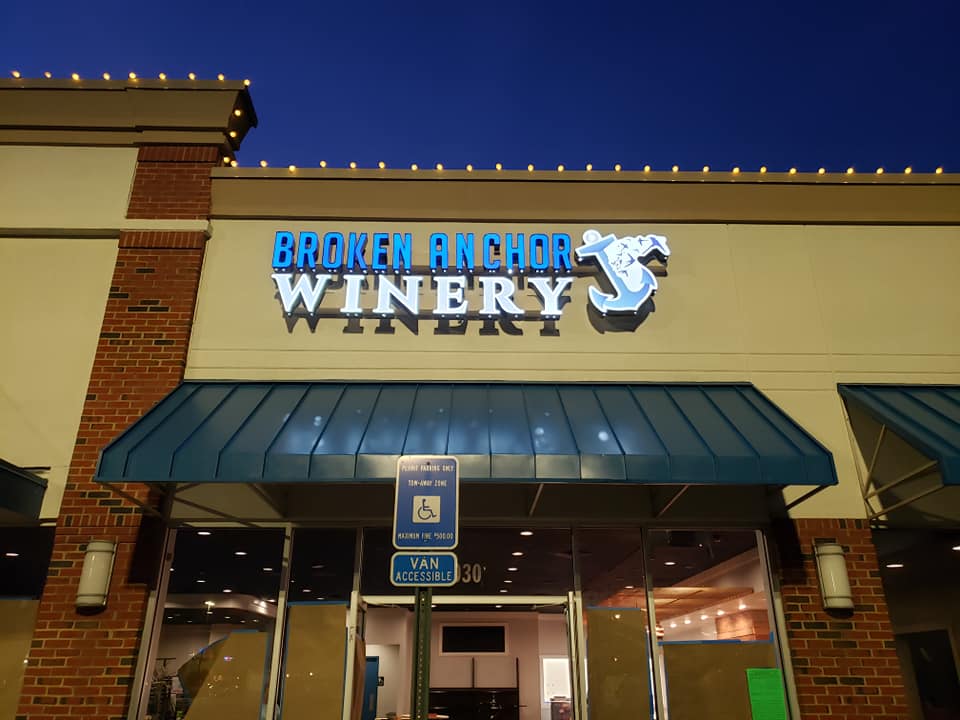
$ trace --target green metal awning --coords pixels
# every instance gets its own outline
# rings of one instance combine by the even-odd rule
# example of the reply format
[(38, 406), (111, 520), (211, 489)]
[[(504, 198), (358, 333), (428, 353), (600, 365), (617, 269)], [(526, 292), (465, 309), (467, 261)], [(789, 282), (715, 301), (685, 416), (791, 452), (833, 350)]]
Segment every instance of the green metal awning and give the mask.
[(0, 459), (0, 520), (21, 521), (25, 519), (36, 520), (40, 514), (43, 497), (47, 484), (46, 480), (24, 469)]
[(847, 401), (855, 403), (878, 422), (888, 427), (927, 456), (938, 461), (944, 485), (960, 485), (960, 386), (908, 385), (839, 385), (839, 392)]
[(326, 483), (393, 482), (398, 456), (409, 454), (447, 454), (459, 457), (463, 482), (601, 483), (683, 485), (832, 485), (838, 482), (831, 454), (751, 384), (544, 384), (259, 382), (185, 382), (103, 450), (95, 477), (101, 482), (190, 483)]

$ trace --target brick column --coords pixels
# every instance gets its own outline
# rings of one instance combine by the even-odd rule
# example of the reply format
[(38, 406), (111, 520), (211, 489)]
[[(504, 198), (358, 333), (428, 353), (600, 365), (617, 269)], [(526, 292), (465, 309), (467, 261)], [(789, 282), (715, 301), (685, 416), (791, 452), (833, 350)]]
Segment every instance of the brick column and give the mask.
[[(135, 505), (120, 499), (92, 480), (99, 451), (182, 381), (206, 238), (203, 232), (146, 231), (121, 233), (116, 263), (58, 521), (49, 575), (39, 606), (36, 628), (25, 673), (17, 719), (43, 720), (68, 716), (102, 720), (120, 720), (127, 713), (148, 592), (146, 585), (127, 582), (141, 514)], [(162, 219), (204, 218), (209, 214), (210, 184), (209, 173), (218, 156), (217, 147), (142, 147), (131, 194), (129, 216)], [(74, 604), (86, 543), (93, 538), (116, 541), (117, 554), (106, 610), (94, 615), (79, 615)], [(146, 486), (131, 484), (123, 489), (142, 500), (147, 500)]]
[[(802, 567), (784, 573), (782, 596), (802, 720), (825, 720), (839, 718), (862, 720), (900, 720), (909, 715), (905, 692), (880, 575), (876, 551), (867, 521), (850, 519), (799, 519), (795, 523), (803, 558)], [(855, 604), (854, 610), (846, 614), (823, 610), (816, 571), (813, 546), (817, 542), (837, 542), (843, 546)]]

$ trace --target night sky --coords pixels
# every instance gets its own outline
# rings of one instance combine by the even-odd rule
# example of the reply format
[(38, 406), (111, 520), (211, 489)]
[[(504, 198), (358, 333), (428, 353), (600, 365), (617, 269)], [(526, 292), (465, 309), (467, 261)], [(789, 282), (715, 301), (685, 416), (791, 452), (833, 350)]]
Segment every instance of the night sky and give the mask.
[(46, 1), (7, 3), (0, 21), (0, 68), (37, 78), (47, 69), (57, 77), (140, 74), (183, 78), (191, 70), (203, 78), (249, 79), (261, 125), (248, 136), (238, 156), (241, 164), (316, 166), (320, 159), (339, 167), (355, 160), (361, 167), (431, 165), (524, 168), (582, 167), (589, 161), (599, 170), (622, 162), (624, 169), (715, 168), (828, 170), (899, 171), (911, 164), (916, 172), (960, 171), (960, 3), (955, 0), (788, 2), (493, 2), (245, 2), (89, 3)]

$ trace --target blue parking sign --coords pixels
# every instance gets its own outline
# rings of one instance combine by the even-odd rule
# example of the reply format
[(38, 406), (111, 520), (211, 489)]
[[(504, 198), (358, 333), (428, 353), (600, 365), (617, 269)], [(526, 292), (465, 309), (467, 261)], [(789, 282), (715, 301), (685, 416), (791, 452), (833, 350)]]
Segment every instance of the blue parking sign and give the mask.
[(459, 513), (459, 470), (457, 458), (449, 456), (411, 456), (401, 456), (398, 461), (395, 500), (393, 545), (398, 549), (437, 550), (450, 550), (458, 545)]

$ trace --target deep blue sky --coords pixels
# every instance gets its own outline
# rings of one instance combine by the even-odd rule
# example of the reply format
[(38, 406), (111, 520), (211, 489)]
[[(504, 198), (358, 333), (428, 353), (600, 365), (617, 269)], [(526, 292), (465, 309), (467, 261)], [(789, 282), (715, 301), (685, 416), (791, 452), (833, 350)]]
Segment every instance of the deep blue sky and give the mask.
[(0, 68), (37, 78), (45, 69), (62, 78), (75, 71), (88, 78), (109, 70), (116, 78), (132, 70), (143, 76), (225, 73), (231, 79), (249, 78), (261, 125), (247, 137), (239, 156), (241, 164), (315, 165), (322, 159), (341, 167), (353, 159), (363, 166), (408, 164), (489, 167), (499, 160), (507, 167), (612, 166), (698, 169), (702, 166), (814, 170), (822, 164), (830, 170), (914, 167), (916, 171), (960, 171), (960, 2), (956, 0), (833, 0), (829, 2), (670, 2), (523, 2), (319, 1), (308, 3), (206, 1), (151, 3), (24, 2), (7, 3), (0, 21)]

